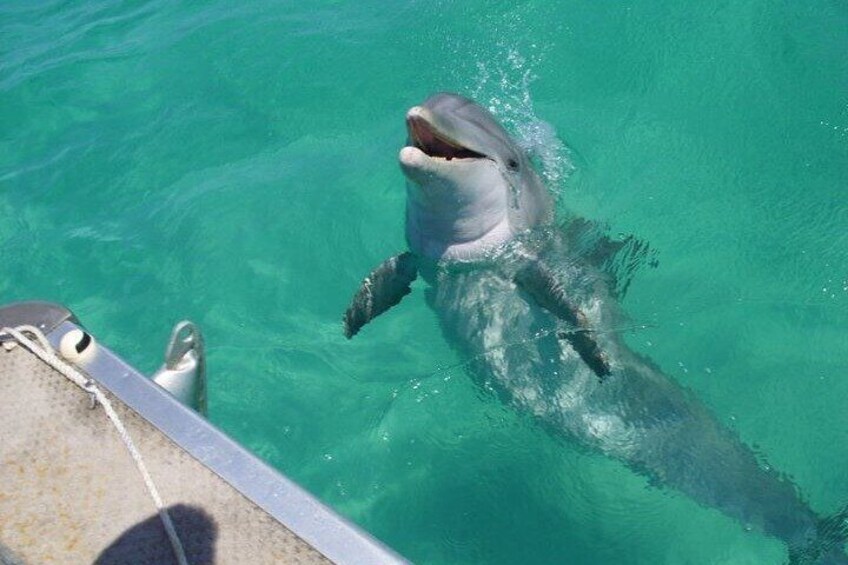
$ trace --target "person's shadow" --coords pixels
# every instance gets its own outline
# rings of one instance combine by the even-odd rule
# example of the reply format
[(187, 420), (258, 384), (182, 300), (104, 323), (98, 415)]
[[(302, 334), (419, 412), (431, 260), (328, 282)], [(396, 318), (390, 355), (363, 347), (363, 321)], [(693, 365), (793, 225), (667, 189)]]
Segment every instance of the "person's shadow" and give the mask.
[[(128, 529), (100, 553), (93, 565), (163, 565), (178, 564), (173, 549), (158, 512), (150, 517)], [(177, 504), (167, 509), (188, 560), (193, 565), (212, 565), (215, 560), (215, 543), (217, 536), (217, 526), (212, 517), (201, 508), (182, 504)]]

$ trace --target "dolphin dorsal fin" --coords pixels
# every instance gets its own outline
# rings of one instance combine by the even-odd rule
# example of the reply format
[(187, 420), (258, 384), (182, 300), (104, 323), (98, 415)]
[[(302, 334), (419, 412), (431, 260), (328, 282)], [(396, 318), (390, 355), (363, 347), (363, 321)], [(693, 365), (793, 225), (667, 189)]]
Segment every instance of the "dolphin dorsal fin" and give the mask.
[(556, 334), (562, 339), (568, 341), (584, 361), (601, 380), (611, 373), (608, 360), (596, 341), (586, 316), (566, 294), (555, 274), (543, 262), (536, 260), (530, 262), (516, 273), (513, 279), (517, 286), (523, 290), (540, 306), (570, 325), (572, 329)]
[(411, 292), (410, 284), (417, 278), (417, 262), (414, 255), (408, 251), (388, 258), (371, 272), (362, 282), (344, 315), (343, 319), (345, 336), (350, 339), (366, 324), (401, 301), (403, 297)]
[(573, 217), (562, 225), (563, 240), (567, 241), (579, 259), (586, 262), (604, 274), (614, 295), (619, 299), (624, 296), (636, 272), (645, 266), (656, 267), (658, 263), (656, 251), (647, 242), (632, 235), (621, 235), (615, 239), (609, 235), (609, 225), (590, 221), (580, 217)]

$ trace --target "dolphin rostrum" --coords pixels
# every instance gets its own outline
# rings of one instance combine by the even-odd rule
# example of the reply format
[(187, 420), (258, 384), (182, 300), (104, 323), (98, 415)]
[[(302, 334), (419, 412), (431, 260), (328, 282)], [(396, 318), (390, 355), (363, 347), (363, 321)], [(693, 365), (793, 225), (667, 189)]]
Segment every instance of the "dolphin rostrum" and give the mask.
[(841, 547), (845, 539), (848, 510), (822, 520), (804, 503), (793, 484), (763, 463), (728, 429), (719, 424), (699, 401), (647, 359), (629, 348), (614, 329), (621, 318), (610, 277), (603, 274), (595, 261), (573, 254), (566, 234), (554, 228), (554, 203), (526, 154), (487, 111), (465, 97), (440, 92), (407, 112), (408, 143), (399, 153), (400, 165), (407, 179), (406, 236), (409, 250), (386, 260), (363, 281), (344, 316), (344, 333), (349, 339), (370, 321), (402, 300), (419, 274), (428, 282), (427, 300), (438, 315), (444, 334), (469, 357), (472, 375), (513, 405), (534, 415), (549, 429), (618, 460), (657, 484), (666, 485), (786, 543), (791, 559), (796, 562), (848, 563)]

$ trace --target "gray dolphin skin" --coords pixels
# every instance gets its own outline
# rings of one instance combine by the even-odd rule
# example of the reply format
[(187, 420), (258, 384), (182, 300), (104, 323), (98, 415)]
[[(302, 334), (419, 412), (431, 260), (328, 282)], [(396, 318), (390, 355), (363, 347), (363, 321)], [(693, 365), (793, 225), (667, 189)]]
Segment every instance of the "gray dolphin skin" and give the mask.
[(848, 563), (843, 547), (848, 511), (823, 520), (803, 501), (793, 483), (763, 463), (728, 429), (719, 424), (701, 402), (639, 353), (630, 350), (616, 330), (623, 319), (610, 278), (598, 268), (598, 263), (573, 252), (566, 230), (554, 226), (554, 202), (525, 153), (486, 109), (460, 95), (439, 93), (407, 112), (408, 142), (398, 155), (407, 183), (406, 232), (408, 250), (383, 262), (363, 281), (344, 316), (344, 333), (349, 339), (366, 324), (402, 300), (419, 274), (427, 282), (426, 299), (438, 316), (445, 337), (467, 356), (472, 377), (512, 406), (535, 416), (549, 431), (620, 461), (655, 484), (676, 489), (703, 505), (717, 508), (742, 523), (786, 542), (792, 563)]

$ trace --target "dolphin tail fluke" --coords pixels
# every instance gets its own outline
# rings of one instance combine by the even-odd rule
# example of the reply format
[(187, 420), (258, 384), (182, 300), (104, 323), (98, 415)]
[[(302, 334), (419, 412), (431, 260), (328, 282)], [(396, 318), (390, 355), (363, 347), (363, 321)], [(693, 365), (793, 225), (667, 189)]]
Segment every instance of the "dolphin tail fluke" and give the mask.
[(794, 550), (790, 548), (790, 565), (804, 565), (808, 564), (827, 565), (848, 565), (848, 555), (845, 551), (845, 544), (848, 539), (848, 505), (835, 514), (819, 521), (817, 528), (817, 537), (808, 545), (800, 550)]
[(848, 565), (848, 555), (845, 551), (845, 544), (848, 539), (848, 506), (844, 506), (840, 511), (833, 515), (822, 520), (819, 527), (819, 537), (823, 541), (824, 557), (822, 563), (837, 565)]

